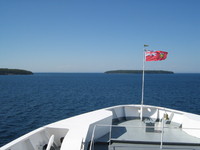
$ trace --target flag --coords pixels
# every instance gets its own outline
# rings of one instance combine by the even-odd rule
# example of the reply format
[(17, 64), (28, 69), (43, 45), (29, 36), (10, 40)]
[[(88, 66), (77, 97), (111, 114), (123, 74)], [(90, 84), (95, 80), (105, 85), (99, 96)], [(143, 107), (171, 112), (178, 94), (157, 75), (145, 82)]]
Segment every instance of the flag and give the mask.
[(168, 52), (162, 51), (152, 51), (149, 50), (145, 51), (145, 57), (146, 61), (158, 61), (165, 60), (167, 58)]

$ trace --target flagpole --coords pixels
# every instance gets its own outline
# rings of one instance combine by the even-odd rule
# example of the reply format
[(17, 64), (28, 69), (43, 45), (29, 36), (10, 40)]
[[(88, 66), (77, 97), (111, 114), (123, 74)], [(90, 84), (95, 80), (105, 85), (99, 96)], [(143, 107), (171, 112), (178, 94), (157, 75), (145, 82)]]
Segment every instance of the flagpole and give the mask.
[(143, 52), (143, 65), (142, 80), (142, 95), (141, 102), (140, 117), (141, 121), (143, 118), (143, 112), (144, 96), (144, 85), (145, 79), (144, 81), (145, 66), (145, 62), (148, 61), (158, 61), (165, 60), (167, 58), (168, 52), (162, 51), (151, 51), (150, 54), (146, 55), (148, 51), (149, 50), (147, 50), (144, 48), (150, 46), (148, 45), (144, 45)]
[(145, 63), (145, 47), (149, 46), (148, 45), (144, 45), (143, 52), (143, 66), (142, 79), (142, 93), (141, 104), (141, 108), (140, 113), (141, 111), (140, 116), (141, 121), (143, 118), (143, 110), (144, 96), (144, 77)]

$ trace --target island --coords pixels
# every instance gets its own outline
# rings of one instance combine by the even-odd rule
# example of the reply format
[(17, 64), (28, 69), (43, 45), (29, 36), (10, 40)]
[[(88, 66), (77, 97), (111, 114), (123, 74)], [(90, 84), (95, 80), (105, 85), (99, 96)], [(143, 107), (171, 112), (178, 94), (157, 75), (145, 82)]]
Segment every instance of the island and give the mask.
[(19, 69), (12, 69), (4, 68), (0, 68), (0, 75), (30, 75), (34, 74), (30, 71)]
[[(109, 74), (114, 73), (122, 73), (125, 74), (123, 73), (137, 74), (142, 74), (143, 72), (143, 70), (114, 70), (110, 71), (106, 71), (105, 73)], [(157, 70), (145, 70), (145, 74), (173, 74), (175, 73), (171, 71)]]

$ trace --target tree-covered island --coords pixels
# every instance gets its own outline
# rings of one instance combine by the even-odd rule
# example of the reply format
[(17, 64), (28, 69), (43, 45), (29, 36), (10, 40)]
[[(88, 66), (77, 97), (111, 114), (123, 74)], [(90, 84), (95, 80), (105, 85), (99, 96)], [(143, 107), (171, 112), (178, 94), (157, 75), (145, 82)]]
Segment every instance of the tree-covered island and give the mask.
[[(112, 73), (123, 73), (138, 74), (142, 74), (143, 70), (113, 70), (111, 71), (106, 71), (105, 73), (109, 74)], [(157, 70), (145, 70), (145, 74), (173, 74), (175, 73), (171, 71)]]
[(19, 69), (12, 69), (4, 68), (0, 68), (0, 75), (30, 75), (34, 74), (30, 71)]

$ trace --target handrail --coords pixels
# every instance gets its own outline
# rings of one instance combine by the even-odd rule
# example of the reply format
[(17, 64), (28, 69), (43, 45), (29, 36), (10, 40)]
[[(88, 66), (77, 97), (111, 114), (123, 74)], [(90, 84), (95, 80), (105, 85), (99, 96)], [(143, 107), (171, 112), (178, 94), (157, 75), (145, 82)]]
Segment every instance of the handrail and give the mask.
[(82, 138), (82, 139), (80, 149), (80, 150), (84, 149), (84, 143), (85, 145), (84, 138)]
[(92, 135), (90, 143), (90, 149), (88, 150), (92, 150), (92, 148), (94, 141), (94, 136), (95, 130), (97, 126), (96, 124), (93, 129)]
[[(108, 132), (109, 136), (108, 142), (109, 146), (108, 144), (109, 148), (111, 145), (111, 141), (115, 140), (117, 138), (113, 138), (112, 135), (113, 131), (111, 130), (114, 128), (123, 128), (130, 129), (128, 128), (137, 129), (154, 128), (155, 128), (155, 127), (147, 126), (140, 126), (124, 125), (108, 125), (102, 124), (98, 124), (94, 126), (91, 139), (90, 143), (90, 147), (89, 150), (94, 150), (94, 146), (95, 134), (95, 130), (97, 130), (97, 128), (102, 127), (106, 127), (110, 128)], [(156, 142), (160, 143), (160, 149), (164, 148), (163, 147), (163, 143), (167, 143), (165, 142), (163, 142), (164, 137), (162, 137), (166, 134), (163, 131), (167, 129), (177, 130), (179, 129), (184, 130), (182, 129), (187, 130), (187, 129), (190, 130), (200, 130), (200, 128), (182, 128), (172, 127), (168, 127), (164, 126), (164, 123), (162, 124), (163, 126), (156, 127), (157, 128), (155, 129), (159, 129), (161, 136), (160, 135), (160, 140), (155, 140), (157, 141)], [(200, 144), (200, 140), (199, 142), (196, 144)], [(132, 139), (133, 142), (136, 140)], [(122, 142), (124, 140), (123, 138)], [(176, 140), (175, 144), (177, 142)], [(196, 143), (196, 142), (197, 141), (193, 142)], [(155, 142), (155, 141), (151, 141), (154, 142)], [(178, 142), (180, 142), (179, 140)]]
[[(97, 126), (108, 127), (124, 127), (137, 128), (145, 128), (147, 127), (143, 126), (139, 126), (127, 125), (112, 125), (100, 124), (96, 124), (95, 127)], [(182, 128), (181, 126), (181, 129), (189, 129), (200, 130), (200, 128), (184, 128), (186, 127)], [(178, 127), (165, 127), (163, 128), (170, 129), (178, 129)], [(150, 126), (148, 127), (147, 128), (153, 128), (155, 128)], [(162, 127), (158, 127), (156, 128), (160, 128)]]

